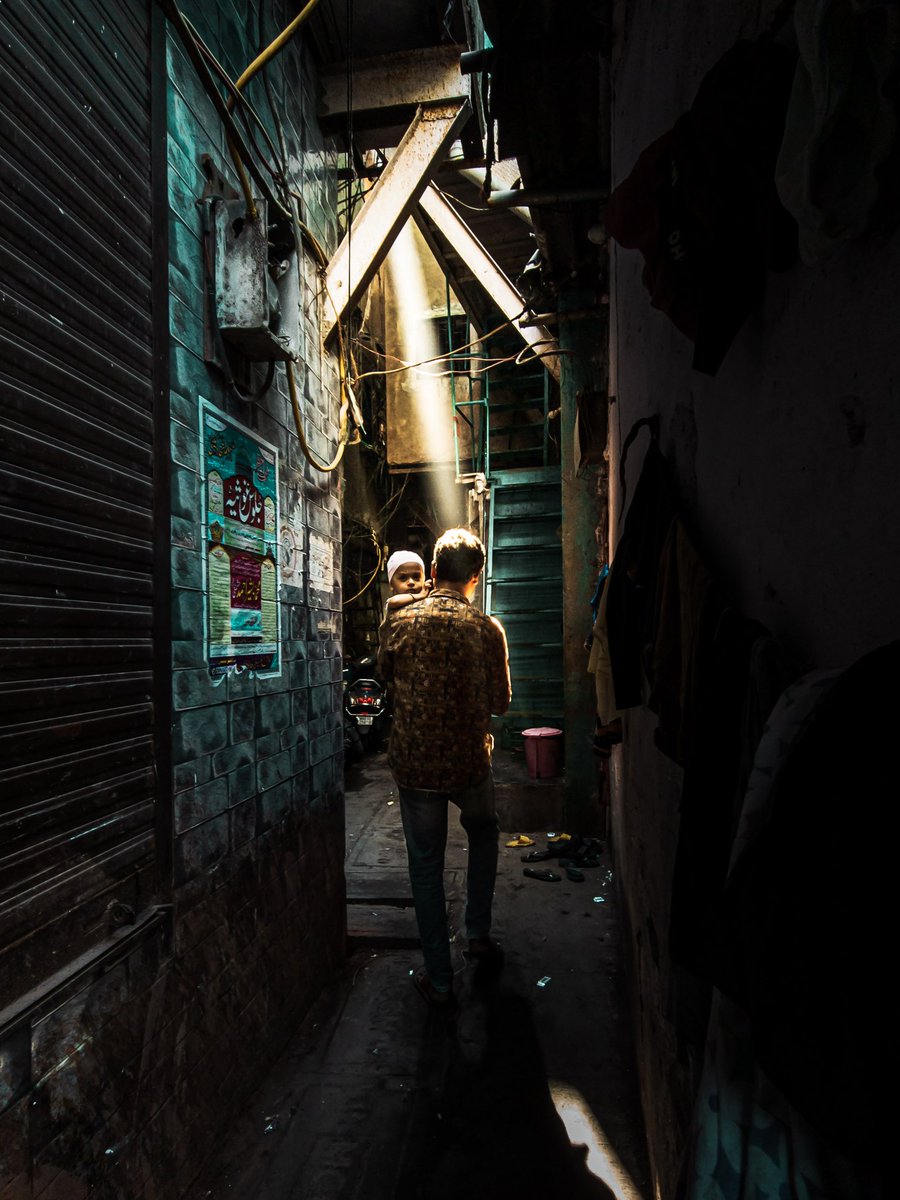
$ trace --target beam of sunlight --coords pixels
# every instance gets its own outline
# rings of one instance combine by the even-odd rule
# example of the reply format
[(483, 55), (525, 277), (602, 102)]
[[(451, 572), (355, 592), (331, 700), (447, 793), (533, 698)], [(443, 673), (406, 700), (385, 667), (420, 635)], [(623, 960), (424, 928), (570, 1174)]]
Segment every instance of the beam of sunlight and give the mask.
[(609, 1187), (618, 1200), (644, 1200), (618, 1157), (582, 1094), (575, 1088), (559, 1081), (549, 1080), (549, 1086), (552, 1100), (558, 1114), (564, 1125), (571, 1144), (587, 1147), (586, 1165), (589, 1171)]
[[(438, 518), (444, 528), (459, 525), (462, 499), (460, 491), (455, 483), (453, 415), (447, 378), (435, 378), (445, 364), (433, 363), (397, 375), (399, 387), (408, 405), (412, 421), (420, 433), (422, 446), (427, 448), (427, 459), (435, 467), (429, 474), (430, 489)], [(391, 296), (396, 308), (396, 325), (399, 342), (397, 353), (404, 362), (416, 363), (437, 357), (440, 352), (426, 280), (425, 268), (415, 237), (412, 222), (408, 221), (397, 237), (386, 260)]]

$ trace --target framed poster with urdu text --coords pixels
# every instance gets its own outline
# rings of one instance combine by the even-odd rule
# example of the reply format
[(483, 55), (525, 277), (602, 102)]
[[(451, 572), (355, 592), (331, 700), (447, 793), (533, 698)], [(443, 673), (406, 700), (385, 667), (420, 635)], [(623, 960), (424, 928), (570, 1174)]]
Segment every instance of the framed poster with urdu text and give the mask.
[(244, 670), (264, 675), (280, 675), (279, 522), (279, 451), (201, 397), (200, 418), (204, 567), (203, 589), (206, 657), (213, 678)]

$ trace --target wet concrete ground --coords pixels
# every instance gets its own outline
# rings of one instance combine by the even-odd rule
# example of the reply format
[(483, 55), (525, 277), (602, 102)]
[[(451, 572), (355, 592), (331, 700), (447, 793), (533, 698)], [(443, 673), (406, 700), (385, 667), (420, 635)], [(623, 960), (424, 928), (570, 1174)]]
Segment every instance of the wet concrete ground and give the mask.
[[(559, 781), (529, 781), (522, 758), (502, 752), (495, 762), (501, 825), (524, 814), (533, 827), (504, 829), (494, 909), (494, 932), (507, 950), (502, 972), (485, 976), (462, 958), (463, 934), (455, 946), (459, 1008), (454, 1019), (428, 1009), (411, 985), (411, 972), (420, 964), (396, 791), (382, 754), (370, 757), (347, 774), (348, 959), (336, 982), (320, 999), (236, 1126), (224, 1133), (219, 1169), (196, 1190), (197, 1198), (240, 1197), (244, 1200), (502, 1200), (554, 1200), (558, 1197), (649, 1200), (650, 1191), (619, 950), (616, 889), (608, 849), (582, 882), (548, 883), (523, 877), (522, 850), (503, 846), (515, 833), (529, 833), (541, 849), (561, 810)], [(461, 926), (466, 864), (465, 835), (452, 819), (447, 858), (447, 893), (451, 928)]]

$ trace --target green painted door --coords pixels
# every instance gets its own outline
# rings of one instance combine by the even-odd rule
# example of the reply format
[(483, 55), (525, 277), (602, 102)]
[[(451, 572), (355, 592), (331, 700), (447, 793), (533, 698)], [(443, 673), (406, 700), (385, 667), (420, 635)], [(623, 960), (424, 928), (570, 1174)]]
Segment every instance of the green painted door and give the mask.
[(543, 725), (563, 728), (562, 605), (561, 491), (559, 466), (492, 472), (488, 532), (485, 610), (502, 622), (507, 634), (512, 682), (512, 702), (509, 712), (495, 722), (495, 735), (502, 746), (520, 746), (522, 729)]

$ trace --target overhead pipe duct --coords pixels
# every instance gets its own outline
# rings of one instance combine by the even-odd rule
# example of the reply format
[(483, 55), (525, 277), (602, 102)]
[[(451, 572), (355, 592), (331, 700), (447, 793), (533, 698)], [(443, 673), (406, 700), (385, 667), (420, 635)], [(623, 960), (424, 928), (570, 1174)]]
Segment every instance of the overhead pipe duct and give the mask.
[(527, 328), (557, 324), (562, 318), (568, 321), (590, 319), (596, 319), (598, 313), (608, 305), (608, 297), (601, 297), (600, 304), (588, 308), (573, 310), (532, 313), (520, 319), (517, 323), (521, 328)]
[(485, 48), (462, 52), (459, 58), (459, 65), (460, 73), (464, 75), (492, 69), (494, 59), (494, 50), (491, 46)]
[(493, 191), (485, 200), (487, 207), (500, 208), (539, 207), (570, 203), (578, 203), (596, 201), (607, 202), (609, 194), (608, 189), (596, 188), (579, 188), (556, 190), (519, 188)]
[[(461, 168), (458, 173), (475, 185), (482, 193), (487, 173), (485, 167)], [(516, 205), (509, 206), (508, 210), (532, 228), (533, 224), (531, 215), (527, 208)], [(521, 189), (512, 189), (517, 194), (521, 194)], [(495, 163), (495, 178), (497, 172)], [(501, 194), (499, 190), (495, 194)], [(505, 190), (502, 194), (506, 194)]]

